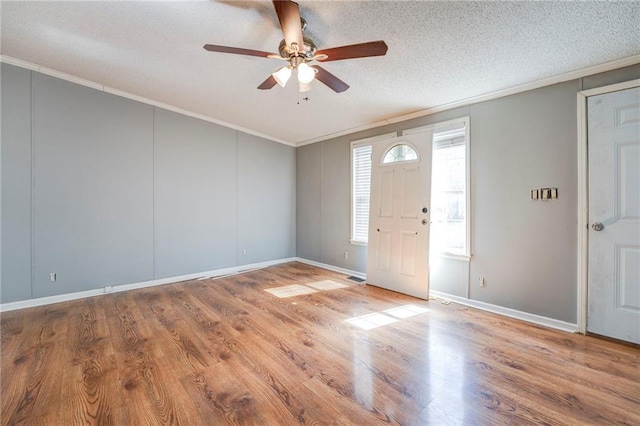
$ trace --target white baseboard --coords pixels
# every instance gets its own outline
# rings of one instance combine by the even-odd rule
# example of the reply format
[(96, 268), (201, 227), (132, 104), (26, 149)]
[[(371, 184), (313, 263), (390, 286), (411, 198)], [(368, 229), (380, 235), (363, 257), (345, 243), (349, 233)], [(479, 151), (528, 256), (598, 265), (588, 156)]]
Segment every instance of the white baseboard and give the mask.
[[(559, 330), (573, 333), (578, 332), (577, 324), (575, 324), (539, 315), (525, 312), (514, 309), (452, 295), (434, 290), (430, 290), (429, 294), (438, 298), (450, 300), (457, 303), (490, 312), (521, 320)], [(366, 274), (359, 272), (338, 267), (302, 258), (295, 258), (296, 261), (347, 275), (355, 276), (366, 280)]]
[[(91, 290), (0, 304), (0, 312), (4, 312), (85, 298), (111, 293), (120, 292), (149, 287), (197, 279), (203, 279), (238, 273), (245, 271), (259, 269), (274, 265), (297, 261), (303, 263), (343, 274), (357, 277), (366, 280), (366, 274), (356, 271), (297, 257), (292, 257), (257, 263), (236, 266), (198, 273), (114, 286), (107, 286), (103, 288)], [(457, 303), (552, 328), (573, 333), (578, 331), (576, 324), (566, 322), (488, 303), (469, 299), (440, 292), (431, 289), (429, 294), (440, 298), (450, 300)]]
[(498, 314), (513, 318), (564, 331), (574, 333), (578, 332), (577, 324), (571, 323), (517, 310), (479, 301), (469, 299), (433, 290), (430, 290), (429, 294), (438, 298), (450, 300), (457, 303)]
[(185, 275), (128, 284), (113, 286), (107, 286), (97, 289), (65, 294), (0, 304), (0, 312), (4, 312), (68, 301), (101, 295), (111, 293), (120, 292), (184, 281), (232, 274), (250, 270), (259, 269), (274, 265), (296, 261), (299, 259), (293, 257), (244, 265), (241, 265), (209, 271)]
[(362, 279), (366, 279), (366, 274), (360, 272), (339, 267), (310, 260), (303, 258), (298, 258), (295, 258), (295, 262), (296, 261), (321, 268), (340, 273), (347, 275), (354, 276)]

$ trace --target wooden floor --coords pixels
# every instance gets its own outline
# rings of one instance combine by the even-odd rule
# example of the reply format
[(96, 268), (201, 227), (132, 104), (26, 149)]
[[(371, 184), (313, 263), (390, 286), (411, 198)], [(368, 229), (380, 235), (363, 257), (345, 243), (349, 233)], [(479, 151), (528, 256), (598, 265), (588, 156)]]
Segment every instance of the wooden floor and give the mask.
[[(424, 301), (349, 281), (345, 276), (298, 263), (291, 263), (221, 279), (186, 282), (4, 313), (1, 319), (1, 424), (78, 425), (82, 424), (121, 425), (174, 424), (190, 425), (251, 424), (265, 425), (318, 424), (494, 425), (499, 424), (640, 424), (640, 350), (634, 346), (551, 330), (451, 303), (447, 305), (438, 300)], [(346, 283), (349, 287), (278, 299), (264, 289), (295, 284), (306, 284), (325, 280)], [(364, 325), (396, 321), (366, 331), (346, 320), (377, 312)], [(407, 305), (411, 307), (382, 313), (387, 310)]]

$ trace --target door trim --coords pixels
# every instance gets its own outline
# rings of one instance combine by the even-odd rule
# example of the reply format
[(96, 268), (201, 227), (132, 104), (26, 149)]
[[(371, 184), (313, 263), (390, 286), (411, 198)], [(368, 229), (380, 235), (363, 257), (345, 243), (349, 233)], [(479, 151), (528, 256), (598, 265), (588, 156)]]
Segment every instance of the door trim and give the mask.
[(577, 245), (577, 331), (585, 335), (587, 330), (588, 288), (588, 179), (587, 130), (587, 98), (592, 96), (615, 92), (637, 87), (640, 87), (640, 79), (620, 83), (577, 92), (577, 148), (578, 160), (577, 164), (578, 180), (578, 222)]

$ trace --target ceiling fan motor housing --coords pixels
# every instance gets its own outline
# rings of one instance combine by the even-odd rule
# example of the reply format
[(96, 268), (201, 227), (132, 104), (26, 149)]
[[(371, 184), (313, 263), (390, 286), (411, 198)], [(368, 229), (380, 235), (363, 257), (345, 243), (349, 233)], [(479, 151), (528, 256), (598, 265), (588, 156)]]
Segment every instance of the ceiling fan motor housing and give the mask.
[[(304, 47), (298, 50), (297, 55), (307, 58), (313, 58), (317, 49), (317, 47), (314, 41), (307, 37), (303, 37)], [(280, 42), (279, 49), (279, 53), (282, 58), (287, 59), (291, 58), (292, 56), (296, 56), (296, 52), (287, 46), (286, 42), (284, 39)]]

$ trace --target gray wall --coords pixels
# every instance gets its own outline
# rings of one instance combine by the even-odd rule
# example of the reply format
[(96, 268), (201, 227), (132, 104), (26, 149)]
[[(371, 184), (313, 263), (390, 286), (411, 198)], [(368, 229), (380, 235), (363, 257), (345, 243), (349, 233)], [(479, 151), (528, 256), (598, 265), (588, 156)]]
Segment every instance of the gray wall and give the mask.
[(236, 265), (237, 192), (236, 177), (236, 138), (234, 130), (164, 110), (158, 109), (155, 115), (154, 127), (155, 141), (155, 248), (156, 278), (163, 278)]
[[(0, 299), (2, 303), (202, 272), (225, 267), (295, 256), (295, 149), (229, 129), (2, 63), (2, 118), (1, 270)], [(58, 275), (54, 284), (48, 277), (53, 272)]]
[[(297, 205), (296, 211), (297, 219), (296, 244), (297, 256), (308, 259), (317, 260), (323, 259), (322, 250), (323, 235), (321, 226), (322, 214), (321, 209), (322, 203), (321, 199), (322, 195), (322, 142), (296, 149), (296, 175), (297, 182), (296, 189), (297, 193), (296, 197)], [(343, 214), (339, 219), (337, 225), (341, 224), (344, 219)], [(344, 189), (344, 182), (339, 186)]]
[[(580, 89), (577, 80), (477, 104), (471, 106), (471, 158), (472, 248), (470, 297), (474, 299), (562, 320), (574, 322), (576, 309), (577, 207), (577, 155), (576, 92)], [(531, 188), (558, 187), (559, 200), (547, 202), (529, 200)], [(479, 277), (484, 277), (486, 286), (481, 288), (476, 284)]]
[[(569, 322), (576, 322), (577, 190), (577, 150), (576, 93), (580, 90), (640, 78), (640, 65), (628, 67), (563, 83), (340, 137), (297, 148), (298, 256), (320, 262), (366, 273), (366, 247), (349, 244), (350, 220), (350, 141), (463, 117), (470, 116), (471, 154), (471, 244), (472, 258), (470, 262), (441, 258), (431, 268), (431, 289)], [(548, 186), (559, 187), (559, 200), (550, 202), (533, 202), (529, 200), (529, 189)], [(476, 284), (479, 277), (485, 277), (486, 286), (481, 288)], [(348, 261), (342, 256), (346, 250), (349, 254)]]
[(295, 206), (296, 186), (295, 179), (296, 170), (295, 151), (289, 147), (275, 142), (267, 141), (251, 135), (239, 133), (237, 146), (238, 152), (238, 220), (241, 225), (237, 227), (238, 237), (238, 264), (250, 264), (276, 258), (284, 258), (294, 256), (296, 251), (296, 217)]
[(23, 300), (31, 297), (31, 270), (32, 266), (31, 245), (31, 164), (32, 160), (31, 137), (31, 72), (19, 68), (3, 65), (0, 72), (1, 82), (1, 115), (0, 119), (1, 167), (1, 237), (2, 281), (12, 282), (12, 285), (0, 288), (2, 300)]
[[(32, 123), (34, 156), (33, 177), (33, 251), (34, 257), (33, 298), (87, 290), (110, 285), (148, 280), (153, 274), (153, 227), (150, 219), (153, 215), (153, 158), (149, 155), (153, 150), (153, 108), (148, 106), (37, 73), (32, 74)], [(57, 281), (53, 284), (48, 277), (51, 272), (57, 273)]]

